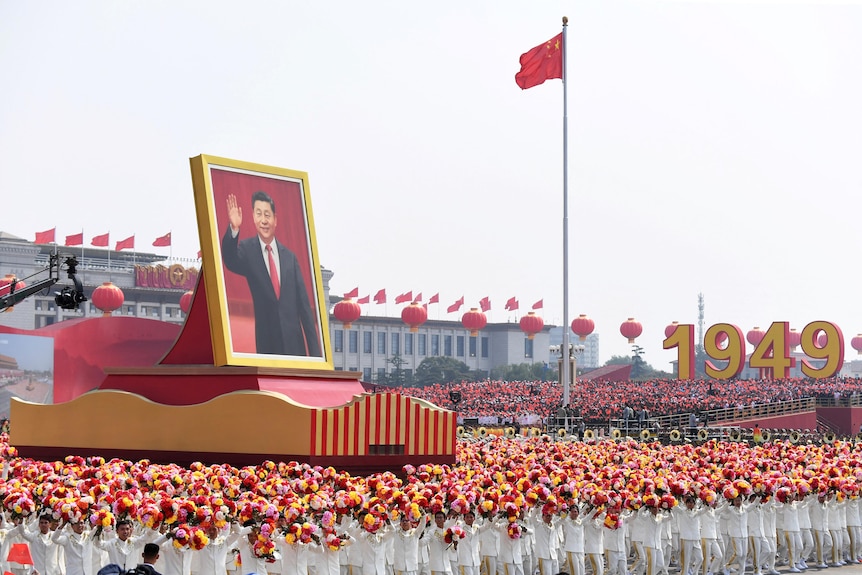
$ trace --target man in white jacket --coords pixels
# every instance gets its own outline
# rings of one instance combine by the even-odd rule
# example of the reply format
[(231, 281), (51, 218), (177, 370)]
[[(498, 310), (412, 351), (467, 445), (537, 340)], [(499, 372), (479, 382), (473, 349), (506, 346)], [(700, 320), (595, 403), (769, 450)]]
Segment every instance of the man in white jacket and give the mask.
[(85, 530), (83, 522), (77, 522), (69, 524), (64, 521), (60, 528), (56, 530), (52, 536), (53, 542), (63, 548), (65, 560), (65, 575), (92, 575), (92, 565), (93, 545), (89, 531)]
[(534, 555), (537, 560), (540, 575), (556, 575), (559, 571), (558, 553), (559, 545), (559, 530), (549, 510), (543, 509), (540, 516), (535, 510), (531, 516), (532, 530), (534, 534)]
[(563, 539), (563, 549), (565, 556), (564, 566), (563, 571), (571, 575), (584, 575), (585, 570), (584, 549), (584, 519), (580, 514), (580, 509), (578, 505), (573, 503), (569, 510), (568, 516), (562, 520), (561, 526)]
[(139, 556), (138, 550), (145, 544), (154, 540), (159, 534), (154, 530), (138, 535), (133, 535), (133, 526), (130, 520), (126, 519), (117, 522), (115, 530), (104, 529), (100, 534), (93, 537), (93, 545), (107, 554), (107, 564), (115, 564), (120, 566), (124, 571), (129, 570), (137, 565)]
[(671, 512), (675, 516), (678, 527), (680, 543), (681, 575), (697, 575), (703, 561), (703, 551), (701, 541), (701, 516), (707, 511), (705, 506), (697, 507), (695, 495), (688, 492), (683, 499), (683, 505), (679, 505), (673, 508)]
[(32, 524), (22, 523), (7, 533), (7, 538), (19, 533), (29, 545), (32, 557), (34, 570), (43, 575), (61, 575), (59, 552), (59, 548), (52, 539), (52, 534), (50, 528), (51, 519), (50, 515), (39, 515), (36, 530), (31, 529)]
[(192, 575), (227, 575), (226, 565), (228, 554), (236, 545), (242, 535), (240, 528), (234, 522), (229, 529), (219, 529), (212, 525), (206, 530), (210, 541), (203, 549), (194, 551), (192, 557), (191, 569)]
[(402, 515), (400, 519), (399, 528), (396, 528), (393, 538), (393, 567), (395, 575), (418, 575), (419, 567), (419, 541), (430, 519), (426, 515), (418, 527), (414, 527), (407, 515)]

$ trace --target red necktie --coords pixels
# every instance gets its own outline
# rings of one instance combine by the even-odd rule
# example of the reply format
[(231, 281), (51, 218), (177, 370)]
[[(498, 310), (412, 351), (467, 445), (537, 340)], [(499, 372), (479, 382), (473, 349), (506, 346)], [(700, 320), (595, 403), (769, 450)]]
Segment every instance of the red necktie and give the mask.
[(275, 262), (272, 252), (272, 246), (267, 244), (266, 249), (268, 255), (269, 265), (269, 271), (272, 284), (277, 300), (280, 296), (280, 283), (278, 275), (278, 271)]

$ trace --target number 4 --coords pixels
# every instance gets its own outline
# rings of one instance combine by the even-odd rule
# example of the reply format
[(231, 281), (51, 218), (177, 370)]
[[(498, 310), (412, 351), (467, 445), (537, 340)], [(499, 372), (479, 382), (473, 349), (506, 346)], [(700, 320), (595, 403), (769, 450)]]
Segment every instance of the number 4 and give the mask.
[(752, 369), (760, 369), (762, 377), (786, 378), (790, 376), (790, 371), (796, 364), (795, 358), (791, 357), (788, 338), (789, 328), (788, 322), (774, 322), (765, 333), (763, 338), (751, 354), (749, 364)]

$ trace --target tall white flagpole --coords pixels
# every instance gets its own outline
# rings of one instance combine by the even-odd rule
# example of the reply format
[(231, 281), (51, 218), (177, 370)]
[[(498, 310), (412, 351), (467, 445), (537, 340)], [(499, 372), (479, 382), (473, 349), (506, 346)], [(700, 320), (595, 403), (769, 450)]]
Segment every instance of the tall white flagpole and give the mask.
[(562, 19), (562, 37), (563, 41), (562, 60), (563, 106), (563, 327), (563, 331), (561, 351), (561, 376), (563, 380), (563, 398), (562, 403), (564, 407), (569, 405), (570, 391), (570, 365), (569, 360), (570, 356), (569, 329), (568, 319), (569, 315), (568, 304), (568, 199), (568, 174), (567, 121), (567, 29), (568, 20), (565, 15)]

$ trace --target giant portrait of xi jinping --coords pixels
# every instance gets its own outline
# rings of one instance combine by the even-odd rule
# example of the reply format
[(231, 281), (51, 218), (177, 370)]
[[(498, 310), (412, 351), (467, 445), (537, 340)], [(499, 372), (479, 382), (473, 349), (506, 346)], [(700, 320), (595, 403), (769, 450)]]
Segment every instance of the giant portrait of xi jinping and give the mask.
[(326, 307), (315, 239), (307, 173), (286, 169), (202, 155), (191, 159), (196, 204), (204, 263), (202, 267), (205, 279), (215, 362), (219, 365), (290, 367), (332, 370)]

